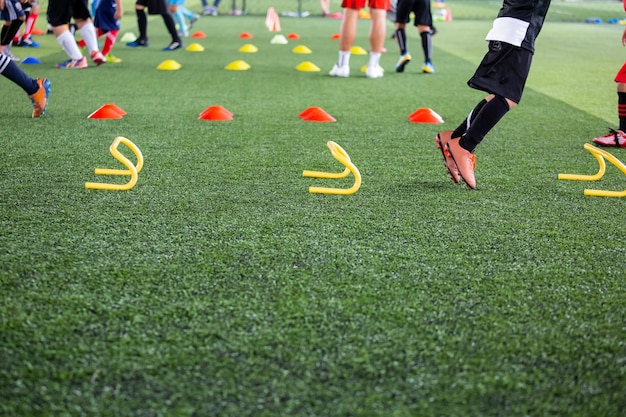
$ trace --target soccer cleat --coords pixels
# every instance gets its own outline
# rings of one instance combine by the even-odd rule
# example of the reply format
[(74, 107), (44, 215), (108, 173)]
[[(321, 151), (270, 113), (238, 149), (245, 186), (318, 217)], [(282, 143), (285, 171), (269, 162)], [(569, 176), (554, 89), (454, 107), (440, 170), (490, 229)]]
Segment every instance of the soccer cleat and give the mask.
[(107, 62), (106, 58), (105, 58), (101, 52), (97, 51), (93, 51), (90, 55), (94, 63), (98, 66), (103, 64)]
[(182, 48), (182, 43), (177, 41), (175, 41), (166, 47), (161, 50), (165, 51), (173, 51)]
[(435, 69), (432, 63), (430, 62), (425, 62), (422, 67), (422, 71), (425, 73), (435, 73)]
[(137, 39), (137, 40), (130, 42), (126, 43), (126, 46), (133, 47), (147, 47), (149, 46), (149, 42), (150, 41), (146, 40)]
[(39, 44), (33, 40), (29, 35), (28, 37), (21, 39), (19, 43), (16, 44), (16, 46), (21, 47), (26, 47), (39, 48), (41, 44)]
[(437, 148), (440, 149), (443, 157), (443, 161), (451, 179), (455, 183), (459, 183), (460, 179), (460, 174), (458, 169), (454, 161), (451, 156), (447, 150), (447, 146), (448, 142), (452, 139), (452, 135), (453, 131), (449, 130), (438, 133), (434, 140), (437, 144)]
[(350, 73), (350, 69), (348, 65), (340, 66), (339, 67), (336, 63), (329, 73), (330, 76), (339, 77), (349, 77)]
[(84, 56), (79, 59), (68, 59), (68, 60), (58, 64), (56, 64), (56, 68), (63, 69), (83, 69), (88, 67), (87, 59)]
[(614, 147), (626, 147), (626, 134), (621, 130), (616, 130), (609, 128), (610, 134), (600, 137), (594, 138), (593, 142), (601, 146)]
[(407, 52), (403, 54), (402, 54), (399, 59), (395, 67), (395, 71), (400, 73), (404, 71), (405, 67), (411, 60), (411, 55)]
[(45, 78), (40, 78), (36, 80), (39, 87), (37, 91), (31, 95), (29, 95), (33, 106), (32, 118), (38, 118), (46, 112), (51, 84), (49, 80)]
[(13, 55), (12, 53), (9, 45), (4, 45), (6, 46), (0, 46), (0, 52), (8, 57), (13, 61), (15, 62), (19, 62), (21, 60), (20, 58)]
[(378, 66), (368, 66), (365, 73), (367, 78), (373, 79), (376, 78), (381, 78), (384, 76), (384, 72), (381, 66), (377, 65)]
[(446, 148), (455, 164), (459, 172), (461, 178), (469, 188), (476, 189), (476, 183), (474, 171), (476, 165), (475, 160), (475, 154), (472, 153), (463, 148), (460, 144), (460, 138), (456, 138), (448, 141)]
[(110, 54), (107, 54), (106, 57), (106, 62), (108, 63), (112, 63), (117, 64), (122, 63), (122, 59), (121, 59)]
[(217, 16), (218, 14), (216, 8), (212, 7), (205, 7), (203, 11), (203, 15), (208, 16)]

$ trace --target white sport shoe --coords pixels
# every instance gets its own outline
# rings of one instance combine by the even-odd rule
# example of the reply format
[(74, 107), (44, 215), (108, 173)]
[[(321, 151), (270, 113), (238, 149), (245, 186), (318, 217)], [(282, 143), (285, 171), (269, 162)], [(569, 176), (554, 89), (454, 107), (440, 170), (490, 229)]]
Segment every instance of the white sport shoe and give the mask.
[(336, 63), (329, 73), (330, 76), (339, 77), (349, 77), (350, 73), (350, 69), (348, 65), (340, 66), (339, 67)]
[(382, 67), (378, 66), (372, 67), (368, 66), (366, 69), (366, 77), (369, 78), (382, 78), (384, 74)]

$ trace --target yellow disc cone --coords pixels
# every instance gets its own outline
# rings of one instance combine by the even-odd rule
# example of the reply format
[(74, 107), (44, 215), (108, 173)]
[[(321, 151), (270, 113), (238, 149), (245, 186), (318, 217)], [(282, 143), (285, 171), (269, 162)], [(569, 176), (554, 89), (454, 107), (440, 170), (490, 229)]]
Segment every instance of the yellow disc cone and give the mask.
[(201, 45), (198, 43), (193, 43), (191, 44), (185, 48), (187, 51), (196, 52), (201, 52), (205, 50), (205, 48)]
[(361, 47), (359, 46), (353, 46), (351, 49), (351, 54), (356, 55), (367, 55), (367, 51)]
[(248, 70), (251, 66), (244, 61), (242, 60), (236, 60), (231, 63), (224, 68), (227, 70)]
[(300, 54), (311, 54), (312, 52), (309, 48), (303, 45), (299, 45), (292, 50), (293, 53)]
[(308, 61), (304, 61), (295, 68), (299, 71), (310, 72), (319, 72), (320, 70), (321, 69), (314, 64)]
[(240, 53), (241, 52), (250, 53), (256, 53), (258, 50), (259, 49), (255, 46), (251, 44), (246, 44), (239, 48)]
[(181, 68), (180, 64), (174, 60), (169, 60), (163, 61), (158, 67), (157, 65), (157, 69), (162, 70), (177, 70)]

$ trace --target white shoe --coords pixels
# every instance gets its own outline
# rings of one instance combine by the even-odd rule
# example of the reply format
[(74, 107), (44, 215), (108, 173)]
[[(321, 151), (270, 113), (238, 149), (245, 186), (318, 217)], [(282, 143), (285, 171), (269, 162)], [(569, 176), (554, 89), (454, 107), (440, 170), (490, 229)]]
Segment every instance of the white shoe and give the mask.
[(329, 73), (330, 76), (341, 77), (349, 77), (350, 73), (350, 69), (348, 65), (340, 66), (339, 67), (336, 63)]
[(368, 66), (366, 69), (366, 77), (369, 78), (382, 78), (384, 74), (383, 68), (379, 66), (372, 67)]

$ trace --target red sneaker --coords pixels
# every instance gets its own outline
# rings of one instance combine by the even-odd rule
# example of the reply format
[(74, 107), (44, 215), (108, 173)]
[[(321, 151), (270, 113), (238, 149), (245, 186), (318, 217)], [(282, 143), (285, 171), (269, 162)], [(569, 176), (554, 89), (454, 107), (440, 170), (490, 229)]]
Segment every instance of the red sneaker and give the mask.
[(609, 129), (610, 133), (605, 136), (594, 138), (593, 142), (601, 146), (614, 147), (626, 147), (626, 135), (623, 131), (619, 130)]

